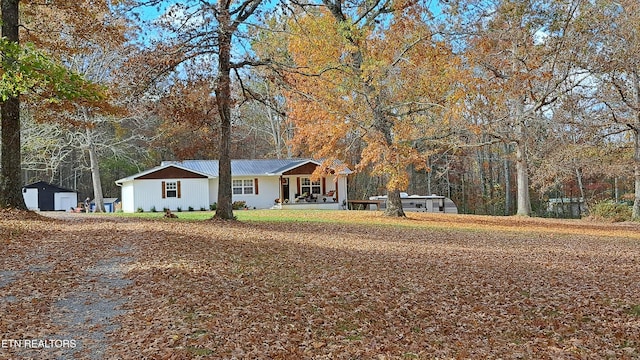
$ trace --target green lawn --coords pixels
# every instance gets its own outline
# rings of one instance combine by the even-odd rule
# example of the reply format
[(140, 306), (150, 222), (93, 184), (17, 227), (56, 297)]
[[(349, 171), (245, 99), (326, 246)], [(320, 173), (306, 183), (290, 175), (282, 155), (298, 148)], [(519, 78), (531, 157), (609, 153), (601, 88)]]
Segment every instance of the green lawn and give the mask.
[[(345, 212), (342, 210), (237, 210), (233, 212), (238, 221), (286, 222), (333, 222), (346, 222), (357, 221), (358, 217), (352, 218), (344, 217)], [(178, 220), (201, 221), (210, 219), (215, 215), (215, 211), (185, 211), (179, 212), (173, 211), (174, 214), (178, 216)], [(104, 215), (119, 217), (129, 217), (153, 219), (160, 219), (164, 217), (164, 212), (120, 213), (109, 213)], [(381, 216), (381, 212), (367, 212), (371, 215)], [(353, 212), (354, 215), (359, 212)]]

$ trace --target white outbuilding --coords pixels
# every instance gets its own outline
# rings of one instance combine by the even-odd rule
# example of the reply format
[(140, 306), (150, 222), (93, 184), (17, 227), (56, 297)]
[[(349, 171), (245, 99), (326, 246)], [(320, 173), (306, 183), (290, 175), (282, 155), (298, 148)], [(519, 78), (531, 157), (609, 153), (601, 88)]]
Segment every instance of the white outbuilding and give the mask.
[(23, 198), (28, 209), (39, 211), (67, 211), (76, 208), (78, 204), (78, 197), (77, 192), (59, 187), (43, 181), (39, 181), (25, 186), (22, 189)]

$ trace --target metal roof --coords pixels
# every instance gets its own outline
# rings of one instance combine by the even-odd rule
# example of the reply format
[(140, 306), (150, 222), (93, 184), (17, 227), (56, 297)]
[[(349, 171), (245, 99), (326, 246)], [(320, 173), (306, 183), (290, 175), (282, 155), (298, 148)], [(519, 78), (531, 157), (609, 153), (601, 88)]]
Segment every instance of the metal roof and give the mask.
[[(281, 174), (281, 168), (287, 170), (298, 166), (310, 161), (309, 159), (263, 159), (255, 160), (242, 159), (231, 161), (231, 171), (234, 176), (276, 175)], [(183, 161), (168, 161), (162, 162), (162, 166), (171, 164), (202, 173), (215, 177), (219, 176), (218, 167), (218, 160), (187, 160)]]
[[(271, 176), (280, 175), (285, 172), (307, 163), (311, 162), (315, 164), (321, 164), (313, 159), (240, 159), (238, 160), (231, 160), (231, 172), (234, 177), (249, 176)], [(211, 177), (219, 177), (218, 166), (218, 160), (184, 160), (182, 161), (163, 161), (160, 166), (139, 173), (116, 181), (117, 184), (133, 180), (138, 177), (144, 175), (163, 169), (170, 166), (174, 166), (202, 174)], [(348, 169), (342, 173), (348, 174), (352, 172)]]
[(42, 181), (39, 181), (34, 183), (23, 186), (23, 188), (37, 189), (44, 190), (48, 190), (52, 192), (76, 192), (76, 191), (68, 189)]

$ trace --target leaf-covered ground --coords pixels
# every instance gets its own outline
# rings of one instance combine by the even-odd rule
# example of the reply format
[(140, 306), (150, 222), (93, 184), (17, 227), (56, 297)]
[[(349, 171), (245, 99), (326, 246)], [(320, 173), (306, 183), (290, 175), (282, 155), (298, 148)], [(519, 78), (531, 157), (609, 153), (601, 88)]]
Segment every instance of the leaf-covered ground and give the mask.
[[(601, 359), (640, 359), (640, 225), (631, 224), (601, 224), (589, 222), (409, 213), (410, 219), (388, 219), (375, 212), (337, 212), (285, 213), (298, 221), (254, 221), (228, 222), (100, 217), (90, 214), (55, 214), (62, 219), (4, 217), (0, 222), (0, 359), (32, 358), (43, 359), (177, 359), (200, 358), (223, 359)], [(23, 339), (49, 340), (29, 350), (9, 342)]]

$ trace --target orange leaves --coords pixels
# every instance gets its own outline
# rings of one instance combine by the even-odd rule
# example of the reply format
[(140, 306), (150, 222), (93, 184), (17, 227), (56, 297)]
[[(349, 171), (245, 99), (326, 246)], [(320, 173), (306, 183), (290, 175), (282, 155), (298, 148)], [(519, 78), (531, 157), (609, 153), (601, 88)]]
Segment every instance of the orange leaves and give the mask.
[[(0, 284), (2, 288), (0, 330), (4, 339), (19, 337), (73, 336), (82, 346), (84, 358), (105, 350), (107, 358), (234, 358), (424, 358), (634, 358), (639, 355), (638, 298), (640, 279), (636, 269), (640, 260), (640, 227), (632, 224), (613, 225), (579, 221), (410, 213), (407, 219), (388, 218), (375, 211), (322, 211), (296, 214), (296, 222), (249, 221), (245, 223), (175, 222), (56, 213), (58, 217), (71, 217), (71, 221), (18, 220), (10, 217), (0, 221), (0, 229), (11, 230), (12, 240), (1, 256)], [(86, 310), (76, 324), (51, 317), (61, 303), (67, 311)], [(71, 352), (53, 355), (45, 350), (27, 354), (34, 358), (73, 357)], [(290, 217), (293, 212), (255, 211), (256, 217)], [(0, 348), (0, 358), (14, 358), (21, 354)], [(103, 316), (108, 310), (121, 316)]]
[(294, 61), (300, 69), (298, 73), (290, 74), (287, 79), (296, 89), (287, 94), (290, 109), (289, 115), (296, 128), (294, 143), (304, 152), (317, 157), (345, 158), (339, 155), (345, 150), (345, 137), (360, 125), (362, 114), (356, 102), (358, 88), (354, 85), (353, 70), (348, 66), (353, 48), (343, 34), (353, 31), (339, 24), (326, 12), (321, 12), (315, 16), (304, 16), (295, 23), (291, 24), (294, 35), (289, 39), (289, 51)]
[(288, 44), (288, 50), (293, 59), (294, 63), (301, 68), (303, 72), (313, 76), (329, 69), (339, 67), (338, 61), (345, 46), (345, 39), (339, 35), (337, 25), (330, 15), (325, 12), (322, 12), (316, 16), (304, 16), (296, 21), (290, 21), (291, 30), (294, 35), (290, 37)]
[(460, 61), (444, 43), (433, 40), (433, 35), (420, 16), (421, 8), (416, 4), (414, 9), (405, 8), (403, 14), (391, 17), (389, 24), (379, 27), (356, 25), (348, 19), (340, 19), (325, 11), (301, 17), (292, 25), (293, 33), (289, 41), (289, 50), (300, 71), (289, 75), (288, 80), (294, 88), (288, 95), (289, 115), (297, 130), (293, 143), (310, 156), (346, 159), (361, 158), (356, 168), (361, 170), (371, 165), (375, 174), (385, 175), (389, 182), (388, 189), (404, 189), (408, 186), (407, 167), (411, 164), (424, 165), (424, 155), (419, 152), (416, 145), (424, 143), (449, 126), (451, 119), (460, 114), (455, 109), (464, 93), (457, 90)]
[(393, 144), (389, 147), (382, 141), (376, 141), (369, 136), (367, 139), (367, 146), (362, 153), (362, 158), (356, 170), (361, 170), (371, 165), (373, 175), (387, 176), (388, 181), (387, 186), (387, 190), (403, 190), (407, 189), (409, 182), (407, 167), (410, 164), (415, 164), (417, 169), (425, 166), (425, 158), (414, 148), (406, 144)]

